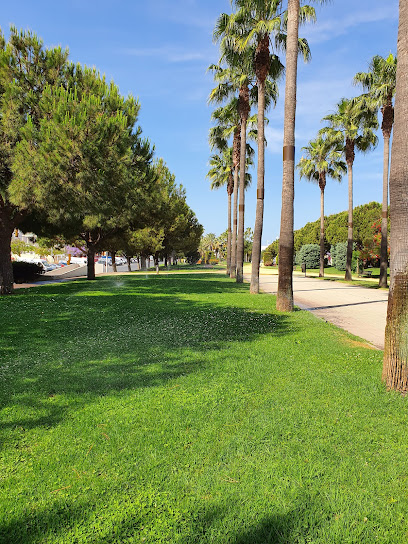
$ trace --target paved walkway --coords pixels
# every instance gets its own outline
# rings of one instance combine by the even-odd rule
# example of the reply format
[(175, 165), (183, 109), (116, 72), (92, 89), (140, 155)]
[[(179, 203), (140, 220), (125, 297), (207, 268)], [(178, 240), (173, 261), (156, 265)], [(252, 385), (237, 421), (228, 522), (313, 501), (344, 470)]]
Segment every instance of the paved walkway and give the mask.
[[(349, 285), (333, 281), (327, 281), (301, 276), (294, 276), (293, 284), (294, 288), (294, 300), (296, 305), (301, 308), (310, 311), (316, 315), (366, 340), (379, 349), (384, 349), (384, 335), (387, 309), (388, 291)], [(278, 275), (260, 275), (260, 287), (264, 292), (276, 294), (277, 290)], [(250, 281), (250, 274), (244, 274), (245, 280)]]

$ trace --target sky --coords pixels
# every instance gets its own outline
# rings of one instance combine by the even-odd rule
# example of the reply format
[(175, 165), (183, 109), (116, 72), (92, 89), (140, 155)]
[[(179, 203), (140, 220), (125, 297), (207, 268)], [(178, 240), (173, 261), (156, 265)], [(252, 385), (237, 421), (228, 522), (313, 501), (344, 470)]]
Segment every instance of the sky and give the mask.
[[(211, 191), (207, 175), (211, 152), (208, 145), (208, 134), (212, 107), (206, 102), (213, 85), (213, 78), (206, 70), (209, 65), (218, 61), (218, 46), (212, 42), (212, 33), (216, 19), (222, 12), (231, 13), (230, 0), (82, 0), (59, 2), (44, 0), (19, 0), (3, 4), (0, 16), (0, 25), (7, 38), (10, 25), (34, 31), (48, 47), (59, 45), (69, 48), (71, 61), (95, 67), (118, 85), (123, 95), (131, 94), (138, 98), (141, 106), (139, 121), (144, 134), (155, 146), (156, 156), (163, 158), (179, 183), (185, 187), (189, 206), (193, 209), (207, 233), (221, 234), (227, 227), (227, 195), (225, 189)], [(302, 157), (302, 149), (322, 127), (321, 118), (334, 111), (340, 98), (360, 95), (360, 89), (353, 86), (352, 81), (356, 72), (368, 70), (368, 64), (374, 55), (386, 56), (391, 52), (396, 54), (398, 16), (398, 0), (333, 0), (325, 5), (316, 7), (317, 23), (302, 26), (299, 35), (308, 39), (313, 59), (308, 63), (299, 62), (296, 128), (296, 163)], [(279, 85), (279, 100), (276, 108), (268, 111), (269, 125), (266, 130), (265, 201), (263, 244), (267, 244), (279, 237), (282, 178), (282, 159), (284, 84), (283, 79)], [(356, 154), (354, 173), (354, 206), (382, 199), (382, 136), (379, 130), (379, 143), (376, 150), (364, 155)], [(320, 217), (320, 192), (317, 185), (300, 179), (295, 173), (295, 230)], [(325, 215), (346, 210), (348, 205), (347, 179), (340, 183), (328, 180), (325, 195)], [(245, 226), (254, 228), (256, 196), (256, 171), (252, 170), (253, 182), (246, 194)], [(280, 58), (285, 65), (284, 53)]]

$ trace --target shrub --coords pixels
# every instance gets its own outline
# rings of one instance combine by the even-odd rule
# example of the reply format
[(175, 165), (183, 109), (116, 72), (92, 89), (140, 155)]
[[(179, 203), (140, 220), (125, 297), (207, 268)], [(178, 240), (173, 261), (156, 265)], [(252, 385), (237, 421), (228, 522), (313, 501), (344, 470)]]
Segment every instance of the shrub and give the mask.
[(27, 281), (32, 281), (38, 279), (43, 272), (43, 268), (39, 265), (35, 263), (26, 262), (22, 261), (13, 261), (12, 265), (13, 269), (14, 283), (23, 283)]
[[(339, 270), (344, 271), (346, 270), (347, 254), (347, 242), (340, 242), (331, 247), (332, 265)], [(358, 255), (356, 251), (353, 250), (352, 261), (352, 266), (351, 264), (352, 271), (356, 271), (357, 263), (357, 259)], [(355, 243), (353, 248), (355, 250)]]
[(296, 255), (295, 261), (297, 265), (301, 265), (302, 263), (306, 263), (306, 268), (311, 269), (319, 268), (320, 264), (320, 249), (318, 244), (305, 244), (299, 250)]
[(209, 260), (209, 264), (211, 265), (215, 265), (219, 263), (219, 259), (215, 258), (210, 258)]

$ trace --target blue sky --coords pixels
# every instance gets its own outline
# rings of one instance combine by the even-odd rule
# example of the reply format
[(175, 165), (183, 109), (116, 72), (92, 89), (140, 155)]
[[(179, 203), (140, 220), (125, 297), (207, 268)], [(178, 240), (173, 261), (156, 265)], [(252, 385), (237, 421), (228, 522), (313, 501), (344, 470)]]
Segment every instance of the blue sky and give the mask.
[[(218, 49), (212, 42), (212, 30), (216, 19), (221, 12), (231, 12), (230, 1), (224, 0), (118, 0), (114, 3), (106, 0), (70, 0), (66, 2), (19, 0), (2, 5), (0, 25), (7, 36), (10, 24), (35, 31), (47, 46), (59, 44), (70, 49), (70, 60), (96, 67), (119, 86), (122, 94), (130, 93), (139, 98), (141, 105), (139, 120), (144, 133), (156, 145), (156, 155), (164, 158), (177, 180), (187, 189), (187, 200), (207, 232), (221, 233), (226, 227), (226, 190), (211, 191), (206, 177), (210, 152), (207, 141), (211, 110), (206, 101), (213, 82), (205, 68), (218, 59)], [(317, 24), (302, 27), (301, 35), (309, 40), (313, 59), (308, 65), (299, 64), (296, 130), (296, 161), (301, 158), (301, 150), (321, 127), (321, 118), (334, 110), (341, 97), (350, 97), (360, 93), (351, 83), (357, 71), (366, 71), (370, 60), (376, 53), (385, 56), (396, 51), (398, 12), (398, 0), (333, 0), (328, 5), (317, 8)], [(272, 241), (279, 235), (281, 196), (284, 84), (282, 80), (278, 105), (267, 114), (270, 120), (266, 134), (269, 144), (266, 150), (264, 244)], [(382, 141), (381, 133), (378, 148), (367, 155), (356, 155), (354, 175), (354, 206), (382, 198)], [(295, 229), (317, 219), (320, 213), (319, 187), (297, 178), (295, 182)], [(326, 215), (347, 209), (347, 183), (345, 178), (341, 184), (329, 180), (326, 190)], [(253, 228), (255, 216), (256, 174), (254, 170), (254, 181), (246, 196), (246, 225)]]

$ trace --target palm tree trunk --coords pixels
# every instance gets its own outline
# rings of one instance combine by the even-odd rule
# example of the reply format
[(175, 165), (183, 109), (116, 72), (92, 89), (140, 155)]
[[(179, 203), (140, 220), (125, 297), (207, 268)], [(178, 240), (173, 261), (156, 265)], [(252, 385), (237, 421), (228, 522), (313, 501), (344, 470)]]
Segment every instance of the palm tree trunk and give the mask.
[(388, 250), (388, 183), (389, 161), (389, 152), (390, 134), (384, 134), (384, 149), (383, 172), (383, 189), (382, 212), (381, 237), (380, 273), (379, 284), (380, 287), (387, 287)]
[(228, 191), (228, 221), (227, 242), (227, 275), (230, 275), (231, 267), (231, 206), (232, 202), (231, 193), (229, 189)]
[(246, 156), (246, 134), (247, 120), (245, 116), (241, 120), (241, 135), (240, 158), (240, 174), (239, 197), (239, 217), (238, 228), (237, 251), (237, 275), (236, 279), (237, 283), (243, 283), (243, 270), (244, 248), (244, 221), (245, 199), (245, 176), (246, 170), (245, 166)]
[(296, 104), (297, 78), (298, 35), (300, 0), (288, 0), (287, 46), (286, 53), (286, 73), (284, 119), (283, 162), (282, 201), (279, 247), (279, 270), (277, 300), (277, 309), (281, 311), (293, 311), (293, 263), (294, 241), (293, 227), (294, 223), (294, 180), (295, 158), (295, 126)]
[(395, 110), (395, 119), (390, 176), (390, 214), (392, 219), (390, 240), (391, 244), (391, 274), (385, 337), (384, 363), (382, 377), (388, 387), (404, 393), (408, 393), (408, 241), (408, 170), (407, 166), (408, 148), (408, 140), (406, 136), (406, 128), (408, 124), (408, 4), (406, 0), (400, 0), (399, 7), (399, 26), (397, 55), (398, 59)]
[(238, 178), (238, 169), (237, 165), (234, 169), (234, 176), (233, 211), (233, 227), (232, 231), (231, 254), (231, 263), (230, 278), (236, 278), (236, 267), (237, 233), (237, 218), (238, 196), (239, 189)]
[(251, 280), (250, 285), (250, 293), (255, 294), (259, 294), (259, 271), (261, 255), (261, 243), (263, 224), (264, 200), (264, 151), (265, 147), (264, 136), (264, 123), (265, 101), (265, 82), (258, 80), (258, 111), (257, 128), (258, 132), (257, 137), (258, 156), (257, 169), (257, 190), (256, 213), (253, 239), (252, 254)]
[(347, 252), (346, 263), (345, 280), (352, 281), (352, 273), (351, 269), (353, 246), (353, 164), (348, 162), (348, 229)]
[(324, 256), (325, 252), (324, 233), (324, 186), (321, 187), (320, 204), (320, 212), (321, 210), (320, 219), (320, 264), (319, 277), (324, 277)]

